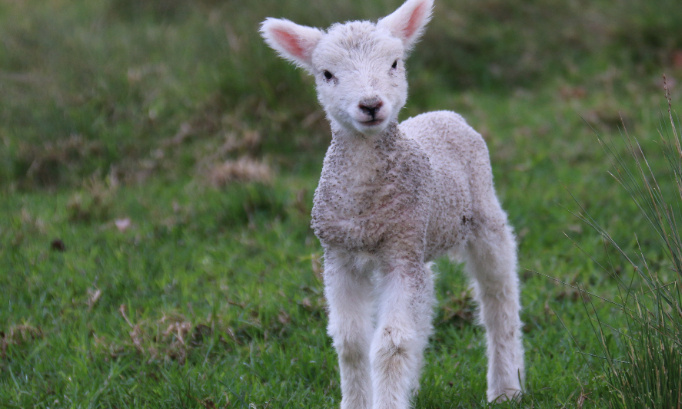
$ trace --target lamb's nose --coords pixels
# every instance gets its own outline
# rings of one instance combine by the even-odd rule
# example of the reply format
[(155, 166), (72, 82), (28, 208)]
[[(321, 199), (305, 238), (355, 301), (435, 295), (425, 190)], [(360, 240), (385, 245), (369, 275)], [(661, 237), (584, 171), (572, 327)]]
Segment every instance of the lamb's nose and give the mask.
[(374, 118), (379, 110), (383, 106), (383, 102), (380, 99), (376, 98), (375, 99), (367, 100), (360, 102), (358, 106), (361, 111), (366, 114)]

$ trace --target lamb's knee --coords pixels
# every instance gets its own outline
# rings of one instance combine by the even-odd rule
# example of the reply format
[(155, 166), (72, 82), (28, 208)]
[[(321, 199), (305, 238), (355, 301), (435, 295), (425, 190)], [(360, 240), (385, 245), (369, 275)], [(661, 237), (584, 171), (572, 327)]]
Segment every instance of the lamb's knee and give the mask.
[(386, 374), (398, 374), (403, 373), (410, 357), (413, 341), (411, 336), (404, 334), (404, 332), (394, 327), (384, 327), (378, 331), (373, 344), (372, 362), (376, 371)]
[(333, 344), (339, 358), (343, 363), (351, 365), (359, 365), (365, 363), (368, 357), (369, 344), (366, 341), (358, 339), (353, 339), (343, 338), (341, 339), (335, 339)]
[(334, 347), (340, 360), (349, 363), (358, 363), (366, 359), (369, 351), (371, 328), (368, 323), (346, 322), (336, 322), (339, 320), (330, 320), (328, 330), (328, 334), (332, 337)]
[(372, 355), (371, 357), (374, 368), (384, 372), (397, 370), (399, 374), (401, 369), (412, 370), (414, 366), (419, 364), (419, 360), (428, 340), (428, 334), (421, 331), (417, 331), (413, 328), (403, 328), (396, 326), (387, 326), (378, 329), (372, 344)]

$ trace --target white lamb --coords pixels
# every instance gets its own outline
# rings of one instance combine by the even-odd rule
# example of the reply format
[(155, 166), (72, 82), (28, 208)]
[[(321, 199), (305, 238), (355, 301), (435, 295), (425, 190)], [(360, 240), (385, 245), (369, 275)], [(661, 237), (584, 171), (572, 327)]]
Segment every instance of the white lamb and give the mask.
[(287, 20), (266, 18), (260, 30), (266, 42), (282, 56), (315, 76), (318, 98), (330, 121), (333, 136), (314, 198), (311, 224), (324, 249), (324, 283), (329, 312), (328, 330), (338, 355), (341, 377), (342, 409), (401, 409), (410, 407), (410, 398), (418, 386), (423, 353), (432, 329), (432, 310), (435, 303), (433, 277), (429, 262), (444, 253), (466, 262), (487, 335), (488, 381), (487, 397), (489, 401), (505, 400), (520, 395), (524, 370), (515, 238), (494, 191), (489, 155), (484, 140), (457, 113), (442, 111), (423, 114), (398, 124), (397, 117), (408, 96), (404, 61), (430, 18), (434, 0), (407, 0), (398, 10), (375, 23), (359, 21), (333, 25), (326, 31), (299, 25)]

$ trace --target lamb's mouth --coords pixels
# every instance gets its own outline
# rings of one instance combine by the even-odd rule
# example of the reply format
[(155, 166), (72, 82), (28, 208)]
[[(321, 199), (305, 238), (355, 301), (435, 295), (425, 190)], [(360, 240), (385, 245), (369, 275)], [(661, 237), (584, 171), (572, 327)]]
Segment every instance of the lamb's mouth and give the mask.
[(362, 125), (367, 126), (373, 126), (378, 125), (384, 122), (384, 119), (382, 118), (376, 118), (368, 121), (364, 121), (360, 122)]

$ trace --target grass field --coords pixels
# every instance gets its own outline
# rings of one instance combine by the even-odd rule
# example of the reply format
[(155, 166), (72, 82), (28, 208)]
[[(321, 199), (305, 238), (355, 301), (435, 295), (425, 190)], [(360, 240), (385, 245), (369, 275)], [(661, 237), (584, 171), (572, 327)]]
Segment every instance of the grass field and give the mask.
[[(304, 24), (326, 26), (340, 19), (376, 19), (399, 6), (399, 0), (329, 2), (180, 0), (25, 0), (0, 3), (0, 402), (0, 407), (79, 408), (83, 407), (128, 408), (265, 408), (338, 407), (340, 395), (336, 357), (327, 334), (321, 278), (321, 248), (308, 225), (312, 198), (330, 134), (310, 79), (267, 49), (257, 33), (258, 23), (268, 16), (285, 17)], [(485, 137), (491, 152), (496, 188), (519, 238), (528, 392), (519, 404), (486, 405), (484, 338), (473, 318), (475, 309), (461, 267), (439, 260), (435, 326), (416, 408), (528, 407), (541, 408), (609, 407), (613, 398), (602, 363), (602, 341), (618, 351), (619, 339), (609, 334), (601, 341), (593, 330), (597, 316), (616, 329), (627, 325), (620, 309), (593, 296), (587, 304), (581, 287), (602, 298), (618, 299), (620, 281), (628, 282), (636, 273), (598, 233), (574, 214), (589, 214), (626, 251), (641, 251), (665, 283), (677, 280), (642, 212), (608, 172), (614, 172), (613, 158), (599, 144), (604, 139), (615, 153), (628, 156), (624, 131), (639, 138), (653, 171), (665, 178), (671, 172), (660, 150), (659, 130), (669, 127), (663, 73), (673, 109), (682, 105), (682, 10), (675, 0), (638, 1), (534, 0), (516, 4), (495, 0), (438, 1), (429, 30), (408, 63), (411, 94), (401, 119), (427, 110), (448, 109), (461, 113)]]

